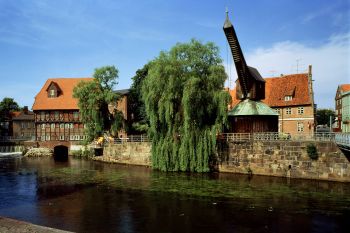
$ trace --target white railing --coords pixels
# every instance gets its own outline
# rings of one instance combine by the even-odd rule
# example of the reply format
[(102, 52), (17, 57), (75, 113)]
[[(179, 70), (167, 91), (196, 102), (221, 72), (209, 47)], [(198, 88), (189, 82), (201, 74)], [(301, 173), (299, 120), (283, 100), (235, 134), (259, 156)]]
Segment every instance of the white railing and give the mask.
[(335, 141), (337, 144), (345, 146), (350, 147), (350, 133), (336, 133), (335, 136)]
[(229, 141), (248, 141), (252, 140), (259, 141), (279, 141), (283, 140), (304, 141), (335, 141), (335, 137), (336, 133), (319, 133), (300, 135), (292, 135), (288, 133), (270, 132), (266, 132), (264, 133), (225, 133), (218, 135), (218, 139)]
[(0, 140), (1, 142), (14, 141), (24, 141), (35, 140), (35, 136), (22, 136), (18, 137), (10, 136), (0, 136)]
[(150, 140), (148, 136), (146, 135), (128, 135), (127, 137), (123, 138), (114, 138), (114, 144), (118, 144), (132, 142), (150, 142)]

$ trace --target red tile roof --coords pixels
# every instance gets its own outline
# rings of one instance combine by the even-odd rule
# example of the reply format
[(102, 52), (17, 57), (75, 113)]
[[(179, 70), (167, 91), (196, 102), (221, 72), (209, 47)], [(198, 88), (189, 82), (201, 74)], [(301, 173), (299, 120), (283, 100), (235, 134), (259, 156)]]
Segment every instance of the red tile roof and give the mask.
[[(309, 91), (308, 73), (304, 73), (302, 74), (295, 74), (280, 76), (282, 77), (265, 78), (265, 98), (263, 102), (271, 107), (283, 107), (288, 106), (307, 105), (311, 105), (311, 97)], [(240, 100), (236, 99), (236, 89), (230, 90), (230, 92), (232, 99), (232, 107), (239, 103)], [(288, 101), (284, 101), (284, 97), (288, 95), (292, 95), (292, 100)]]
[[(32, 108), (35, 112), (35, 110), (65, 110), (63, 109), (72, 110), (78, 109), (78, 100), (73, 97), (73, 88), (81, 81), (92, 81), (94, 78), (51, 78), (46, 81), (40, 92), (36, 95), (34, 103)], [(55, 98), (49, 98), (47, 91), (49, 85), (53, 82), (57, 84), (61, 91), (59, 96)]]
[(344, 92), (350, 91), (350, 84), (341, 84), (340, 87), (341, 91)]

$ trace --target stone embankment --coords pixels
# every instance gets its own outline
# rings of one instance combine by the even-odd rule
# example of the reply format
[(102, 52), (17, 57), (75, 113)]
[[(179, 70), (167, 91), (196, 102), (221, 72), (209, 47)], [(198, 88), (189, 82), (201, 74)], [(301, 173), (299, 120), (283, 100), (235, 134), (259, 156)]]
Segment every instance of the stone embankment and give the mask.
[[(219, 164), (218, 169), (222, 172), (253, 174), (275, 176), (312, 179), (335, 181), (350, 182), (350, 160), (340, 151), (335, 143), (330, 141), (253, 141), (247, 141), (245, 142), (225, 142), (220, 145), (218, 154)], [(314, 145), (318, 155), (318, 159), (311, 159), (307, 151), (307, 146), (311, 144)]]
[(17, 233), (15, 232), (22, 233), (69, 233), (69, 231), (65, 231), (57, 229), (42, 226), (36, 225), (26, 222), (7, 218), (3, 217), (0, 217), (0, 232), (3, 233)]
[[(300, 141), (282, 140), (280, 141), (257, 141), (235, 142), (224, 142), (218, 145), (217, 168), (219, 172), (237, 173), (285, 177), (322, 180), (350, 182), (350, 158), (348, 158), (340, 151), (335, 143), (330, 141), (326, 142), (314, 141)], [(93, 157), (94, 160), (135, 165), (151, 166), (151, 143), (143, 143), (131, 142), (133, 143), (113, 144), (104, 147), (103, 156), (97, 156)], [(318, 159), (311, 159), (307, 152), (307, 145), (314, 144), (317, 150), (318, 155)]]
[(53, 154), (53, 150), (48, 148), (32, 148), (28, 150), (24, 155), (24, 156), (29, 157), (43, 157), (52, 156)]
[(104, 147), (103, 156), (97, 156), (93, 157), (93, 160), (115, 163), (138, 165), (150, 166), (151, 148), (151, 144), (147, 142), (127, 142), (129, 143), (115, 144), (111, 144)]

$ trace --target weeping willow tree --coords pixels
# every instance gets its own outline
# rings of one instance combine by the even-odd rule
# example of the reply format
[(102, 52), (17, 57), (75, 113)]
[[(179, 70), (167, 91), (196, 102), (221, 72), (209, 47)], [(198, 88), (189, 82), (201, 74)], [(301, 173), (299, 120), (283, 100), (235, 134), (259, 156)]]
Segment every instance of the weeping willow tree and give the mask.
[(122, 113), (115, 108), (114, 107), (112, 112), (109, 108), (109, 104), (117, 103), (120, 97), (121, 96), (113, 91), (113, 87), (117, 84), (118, 70), (113, 66), (107, 66), (95, 69), (93, 76), (93, 81), (86, 82), (82, 81), (73, 89), (73, 97), (78, 99), (78, 104), (82, 120), (85, 126), (85, 131), (88, 138), (87, 141), (91, 141), (96, 138), (103, 135), (104, 132), (108, 132), (114, 135), (122, 128), (124, 119)]
[(193, 39), (188, 43), (179, 43), (168, 52), (161, 52), (157, 58), (150, 62), (147, 76), (142, 86), (142, 97), (146, 108), (146, 112), (150, 122), (149, 135), (152, 140), (152, 167), (164, 171), (179, 171), (208, 172), (215, 152), (217, 132), (220, 132), (223, 125), (227, 120), (227, 106), (229, 99), (229, 94), (223, 89), (226, 76), (219, 53), (218, 47), (211, 43), (203, 44)]

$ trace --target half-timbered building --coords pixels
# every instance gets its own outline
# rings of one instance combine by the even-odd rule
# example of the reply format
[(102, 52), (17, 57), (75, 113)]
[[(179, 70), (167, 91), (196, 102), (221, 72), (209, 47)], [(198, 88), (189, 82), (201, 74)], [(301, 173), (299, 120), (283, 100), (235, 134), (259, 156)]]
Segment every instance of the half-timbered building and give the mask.
[(94, 80), (91, 78), (51, 78), (46, 81), (44, 85), (36, 96), (32, 109), (33, 109), (35, 121), (35, 135), (36, 141), (79, 141), (85, 139), (84, 130), (84, 126), (81, 121), (78, 104), (78, 100), (73, 97), (73, 89), (79, 82), (84, 81), (88, 82)]

